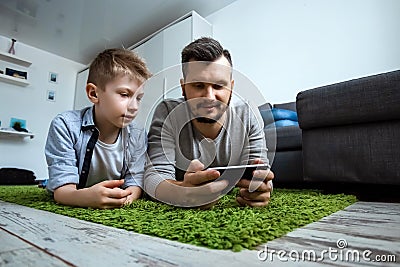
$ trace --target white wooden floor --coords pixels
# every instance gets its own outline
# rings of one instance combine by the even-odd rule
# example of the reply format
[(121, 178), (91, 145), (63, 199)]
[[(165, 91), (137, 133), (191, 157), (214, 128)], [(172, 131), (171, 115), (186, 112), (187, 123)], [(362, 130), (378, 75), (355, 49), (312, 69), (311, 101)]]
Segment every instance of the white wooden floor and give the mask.
[[(280, 266), (284, 265), (302, 266), (400, 266), (400, 203), (358, 202), (317, 222), (298, 229), (281, 238), (273, 240), (253, 251), (245, 250), (238, 253), (230, 251), (213, 250), (135, 233), (75, 219), (10, 203), (0, 201), (0, 266), (170, 266)], [(389, 262), (365, 261), (362, 257), (363, 252), (372, 260), (379, 258), (393, 261)], [(361, 255), (359, 260), (355, 257)], [(348, 247), (343, 247), (346, 242)], [(301, 259), (302, 253), (305, 259)]]

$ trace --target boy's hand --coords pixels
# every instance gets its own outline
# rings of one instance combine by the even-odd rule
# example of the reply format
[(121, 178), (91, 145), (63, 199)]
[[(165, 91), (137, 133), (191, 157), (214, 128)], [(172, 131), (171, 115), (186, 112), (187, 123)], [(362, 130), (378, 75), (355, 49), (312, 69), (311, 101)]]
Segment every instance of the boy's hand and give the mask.
[(58, 188), (54, 191), (54, 198), (56, 202), (66, 205), (75, 206), (86, 207), (99, 208), (104, 209), (122, 207), (127, 200), (129, 195), (133, 193), (128, 190), (124, 190), (118, 187), (123, 186), (124, 180), (110, 180), (101, 182), (90, 187), (77, 190), (75, 184), (69, 184), (62, 186)]
[(124, 204), (124, 205), (128, 205), (132, 203), (134, 201), (140, 198), (142, 194), (142, 189), (140, 187), (136, 186), (129, 186), (124, 190), (130, 192), (130, 196), (129, 194), (128, 196)]
[[(246, 205), (254, 207), (260, 207), (265, 206), (269, 203), (272, 190), (272, 180), (275, 176), (271, 170), (256, 170), (253, 174), (255, 179), (249, 180), (245, 179), (241, 179), (236, 185), (240, 188), (239, 195), (236, 200), (241, 205)], [(252, 164), (259, 164), (263, 163), (260, 159), (256, 159)]]
[(128, 190), (124, 190), (118, 187), (123, 186), (124, 180), (107, 180), (109, 181), (104, 181), (94, 185), (88, 188), (88, 193), (87, 197), (92, 200), (89, 205), (90, 207), (106, 209), (111, 208), (122, 207), (127, 200), (129, 195), (132, 193)]

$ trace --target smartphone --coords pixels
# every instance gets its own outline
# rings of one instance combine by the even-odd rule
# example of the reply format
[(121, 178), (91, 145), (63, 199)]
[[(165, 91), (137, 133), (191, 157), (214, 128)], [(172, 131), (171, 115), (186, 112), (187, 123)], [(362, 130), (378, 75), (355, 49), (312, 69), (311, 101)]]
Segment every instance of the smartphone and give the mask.
[(270, 165), (268, 164), (252, 164), (250, 165), (238, 165), (234, 166), (218, 167), (211, 167), (207, 169), (210, 170), (215, 170), (219, 171), (221, 176), (225, 173), (227, 173), (223, 176), (235, 178), (246, 179), (251, 180), (253, 177), (253, 171), (257, 169), (258, 170), (266, 170), (270, 169)]

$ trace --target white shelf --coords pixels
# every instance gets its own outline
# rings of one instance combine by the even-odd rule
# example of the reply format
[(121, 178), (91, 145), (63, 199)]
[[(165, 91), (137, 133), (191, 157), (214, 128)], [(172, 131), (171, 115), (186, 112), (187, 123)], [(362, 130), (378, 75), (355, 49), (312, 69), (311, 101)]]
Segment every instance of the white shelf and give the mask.
[(12, 54), (3, 52), (0, 51), (0, 59), (6, 61), (23, 66), (29, 67), (32, 63), (26, 60)]
[(0, 137), (30, 137), (30, 139), (32, 139), (34, 138), (34, 134), (30, 132), (20, 132), (16, 131), (11, 128), (4, 128), (0, 129)]
[(18, 78), (3, 74), (0, 74), (0, 81), (1, 81), (17, 85), (22, 86), (28, 86), (29, 84), (29, 83), (26, 79)]

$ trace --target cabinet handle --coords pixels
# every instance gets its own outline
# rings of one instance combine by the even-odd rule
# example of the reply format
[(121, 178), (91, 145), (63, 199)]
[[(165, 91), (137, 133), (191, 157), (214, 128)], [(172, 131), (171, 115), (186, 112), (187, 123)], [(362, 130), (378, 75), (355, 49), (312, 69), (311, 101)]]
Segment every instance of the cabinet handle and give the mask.
[(164, 77), (163, 80), (163, 100), (165, 100), (167, 96), (167, 77)]

